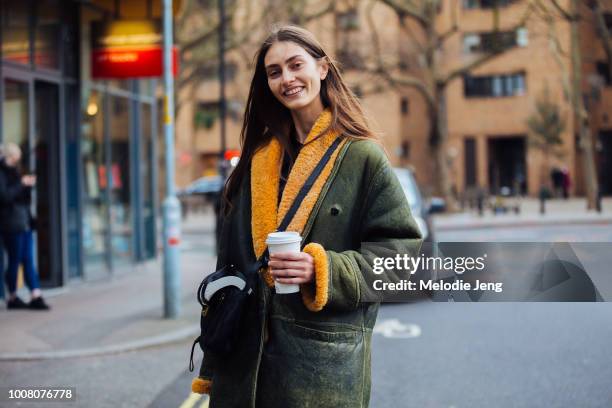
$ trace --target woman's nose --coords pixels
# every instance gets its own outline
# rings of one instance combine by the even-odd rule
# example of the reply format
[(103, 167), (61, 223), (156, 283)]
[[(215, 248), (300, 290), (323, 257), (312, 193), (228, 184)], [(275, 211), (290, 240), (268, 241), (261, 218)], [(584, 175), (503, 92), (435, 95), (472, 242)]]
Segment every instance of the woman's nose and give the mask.
[(282, 78), (283, 84), (288, 84), (292, 82), (295, 78), (294, 74), (289, 70), (284, 70), (282, 73)]

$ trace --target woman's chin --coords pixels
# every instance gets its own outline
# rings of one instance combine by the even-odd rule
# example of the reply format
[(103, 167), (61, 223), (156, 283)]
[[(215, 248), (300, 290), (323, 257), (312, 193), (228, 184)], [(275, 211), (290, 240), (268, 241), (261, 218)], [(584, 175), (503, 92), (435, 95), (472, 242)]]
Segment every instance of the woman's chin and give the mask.
[(289, 110), (300, 110), (306, 107), (310, 104), (311, 101), (307, 100), (304, 98), (298, 98), (300, 99), (292, 100), (284, 100), (283, 103)]

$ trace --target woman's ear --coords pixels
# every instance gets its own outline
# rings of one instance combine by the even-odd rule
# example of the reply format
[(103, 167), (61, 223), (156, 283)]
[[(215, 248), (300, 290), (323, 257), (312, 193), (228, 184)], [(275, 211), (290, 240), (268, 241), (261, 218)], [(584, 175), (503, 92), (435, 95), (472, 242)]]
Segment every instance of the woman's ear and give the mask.
[(327, 59), (322, 59), (320, 63), (320, 79), (323, 80), (326, 78), (329, 70), (329, 65), (326, 60)]

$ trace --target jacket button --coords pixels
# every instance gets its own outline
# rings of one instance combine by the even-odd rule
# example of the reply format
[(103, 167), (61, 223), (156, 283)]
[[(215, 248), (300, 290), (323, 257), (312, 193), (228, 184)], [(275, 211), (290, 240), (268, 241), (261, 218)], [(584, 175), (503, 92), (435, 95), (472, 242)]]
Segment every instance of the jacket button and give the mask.
[(336, 216), (336, 215), (340, 214), (341, 210), (340, 206), (336, 204), (337, 205), (332, 206), (330, 212), (332, 216)]

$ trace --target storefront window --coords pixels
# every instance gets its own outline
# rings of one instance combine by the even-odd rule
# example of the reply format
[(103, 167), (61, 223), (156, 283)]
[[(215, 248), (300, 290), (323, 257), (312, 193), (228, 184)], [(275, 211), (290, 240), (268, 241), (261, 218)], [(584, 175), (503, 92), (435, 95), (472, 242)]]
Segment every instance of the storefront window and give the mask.
[[(28, 143), (28, 84), (24, 82), (20, 82), (6, 79), (4, 83), (5, 98), (3, 102), (3, 117), (12, 119), (2, 121), (3, 135), (3, 143), (11, 142), (15, 143), (21, 147), (23, 153), (29, 152)], [(24, 155), (24, 163), (27, 163), (27, 155)]]
[(108, 233), (107, 213), (108, 209), (106, 197), (107, 178), (105, 173), (107, 153), (104, 144), (104, 118), (105, 114), (103, 100), (99, 91), (91, 90), (84, 102), (81, 148), (84, 174), (83, 183), (84, 198), (83, 203), (83, 246), (86, 263), (101, 263), (105, 260), (106, 248), (106, 238)]
[(111, 143), (111, 201), (111, 228), (112, 234), (111, 241), (113, 261), (119, 263), (132, 260), (132, 237), (133, 231), (132, 222), (131, 199), (130, 170), (130, 140), (129, 99), (111, 95), (109, 123), (109, 128)]
[(11, 2), (10, 6), (7, 2), (0, 2), (1, 11), (2, 41), (2, 58), (14, 62), (25, 64), (30, 64), (30, 46), (29, 35), (30, 17), (28, 9), (29, 2), (24, 1), (20, 2)]
[(59, 36), (61, 23), (60, 18), (60, 8), (57, 0), (40, 0), (36, 2), (38, 8), (36, 17), (34, 51), (34, 59), (35, 65), (46, 68), (59, 69)]

